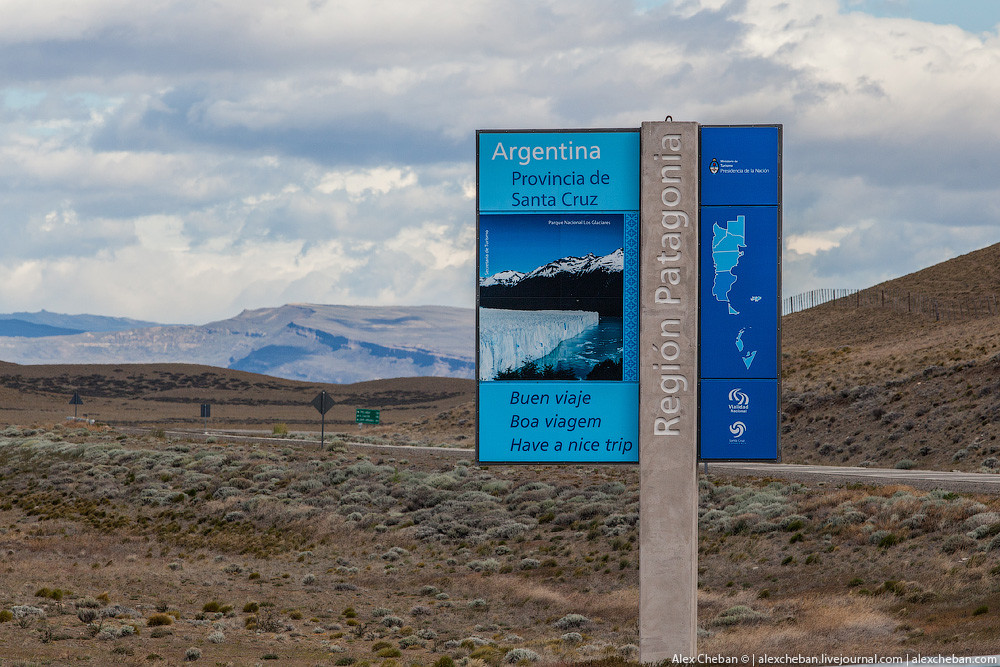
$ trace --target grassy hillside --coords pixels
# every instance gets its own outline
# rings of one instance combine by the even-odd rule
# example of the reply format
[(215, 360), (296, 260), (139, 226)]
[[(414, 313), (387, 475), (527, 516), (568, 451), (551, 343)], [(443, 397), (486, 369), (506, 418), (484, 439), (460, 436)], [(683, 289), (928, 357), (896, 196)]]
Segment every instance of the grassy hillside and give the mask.
[[(902, 313), (887, 308), (853, 307), (831, 303), (783, 318), (783, 460), (798, 462), (998, 471), (1000, 419), (1000, 316), (967, 317), (937, 321), (925, 315)], [(1000, 294), (1000, 244), (949, 261), (880, 286), (885, 289), (912, 290), (944, 299)]]

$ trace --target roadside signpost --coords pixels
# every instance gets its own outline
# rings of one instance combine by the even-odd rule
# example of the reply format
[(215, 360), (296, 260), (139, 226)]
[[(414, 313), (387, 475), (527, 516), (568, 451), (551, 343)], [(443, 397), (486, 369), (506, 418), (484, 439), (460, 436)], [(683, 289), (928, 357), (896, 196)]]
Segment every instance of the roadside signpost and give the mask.
[(200, 409), (200, 416), (204, 421), (205, 433), (208, 434), (208, 420), (211, 416), (211, 404), (201, 404)]
[(668, 120), (628, 130), (477, 131), (477, 456), (479, 464), (639, 463), (640, 487), (640, 662), (649, 663), (697, 656), (697, 464), (699, 460), (775, 461), (779, 459), (782, 126), (778, 125), (709, 126)]
[(380, 422), (380, 410), (374, 409), (356, 409), (356, 424), (363, 424), (378, 425)]
[(320, 450), (322, 451), (324, 447), (325, 433), (325, 414), (334, 406), (334, 399), (323, 389), (313, 400), (311, 403), (321, 415), (321, 431)]
[(71, 403), (74, 407), (74, 420), (78, 419), (78, 407), (83, 404), (82, 398), (80, 397), (79, 392), (75, 392), (69, 402), (70, 405)]

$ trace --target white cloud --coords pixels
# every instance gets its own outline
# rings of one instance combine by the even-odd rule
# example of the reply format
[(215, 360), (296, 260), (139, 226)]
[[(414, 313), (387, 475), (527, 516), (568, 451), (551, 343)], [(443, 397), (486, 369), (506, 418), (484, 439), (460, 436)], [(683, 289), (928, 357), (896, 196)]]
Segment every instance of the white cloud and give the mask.
[(417, 184), (416, 174), (411, 170), (404, 170), (399, 168), (377, 167), (371, 169), (359, 170), (337, 171), (325, 173), (316, 188), (320, 193), (331, 194), (338, 191), (345, 191), (351, 199), (357, 201), (366, 195), (379, 194), (385, 194), (397, 188), (411, 187)]
[(0, 0), (0, 221), (6, 234), (0, 252), (0, 310), (87, 310), (163, 321), (203, 321), (289, 301), (473, 304), (475, 135), (476, 128), (630, 127), (666, 116), (709, 123), (776, 122), (784, 123), (786, 293), (817, 287), (863, 286), (996, 240), (1000, 195), (995, 156), (999, 151), (1000, 36), (920, 21), (844, 12), (837, 1), (703, 0), (394, 1), (232, 0), (195, 4), (173, 0), (54, 0), (46, 3)]
[(802, 255), (815, 255), (821, 251), (826, 251), (837, 247), (842, 239), (852, 232), (852, 227), (839, 227), (834, 229), (810, 234), (794, 234), (786, 236), (786, 248), (790, 251)]

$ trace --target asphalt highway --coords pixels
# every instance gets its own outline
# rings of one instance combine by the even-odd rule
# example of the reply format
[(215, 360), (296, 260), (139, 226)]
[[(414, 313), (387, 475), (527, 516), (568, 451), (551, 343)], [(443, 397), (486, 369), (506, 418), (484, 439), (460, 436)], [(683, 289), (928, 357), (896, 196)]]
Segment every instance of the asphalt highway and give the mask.
[[(875, 485), (904, 485), (926, 490), (939, 489), (964, 493), (1000, 494), (1000, 474), (974, 473), (957, 471), (911, 470), (777, 463), (711, 462), (708, 466), (708, 476), (771, 478), (817, 485), (837, 486), (848, 483)], [(256, 433), (213, 430), (208, 432), (184, 429), (166, 431), (169, 436), (200, 439), (213, 435), (243, 441), (308, 445), (308, 440), (269, 437)], [(467, 448), (380, 444), (351, 441), (348, 435), (346, 446), (358, 449), (393, 450), (399, 453), (417, 451), (448, 456), (475, 457), (475, 449)], [(148, 433), (150, 429), (119, 427), (123, 432)], [(705, 469), (703, 462), (699, 467), (699, 473), (703, 473)]]

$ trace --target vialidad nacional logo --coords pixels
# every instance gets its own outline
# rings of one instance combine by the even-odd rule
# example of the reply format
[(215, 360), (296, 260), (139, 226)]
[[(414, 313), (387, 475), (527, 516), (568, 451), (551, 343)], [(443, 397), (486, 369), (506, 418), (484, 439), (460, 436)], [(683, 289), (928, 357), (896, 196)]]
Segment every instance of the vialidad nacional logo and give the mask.
[(729, 403), (728, 407), (731, 414), (744, 414), (748, 412), (750, 403), (750, 397), (740, 388), (733, 388), (728, 395)]

